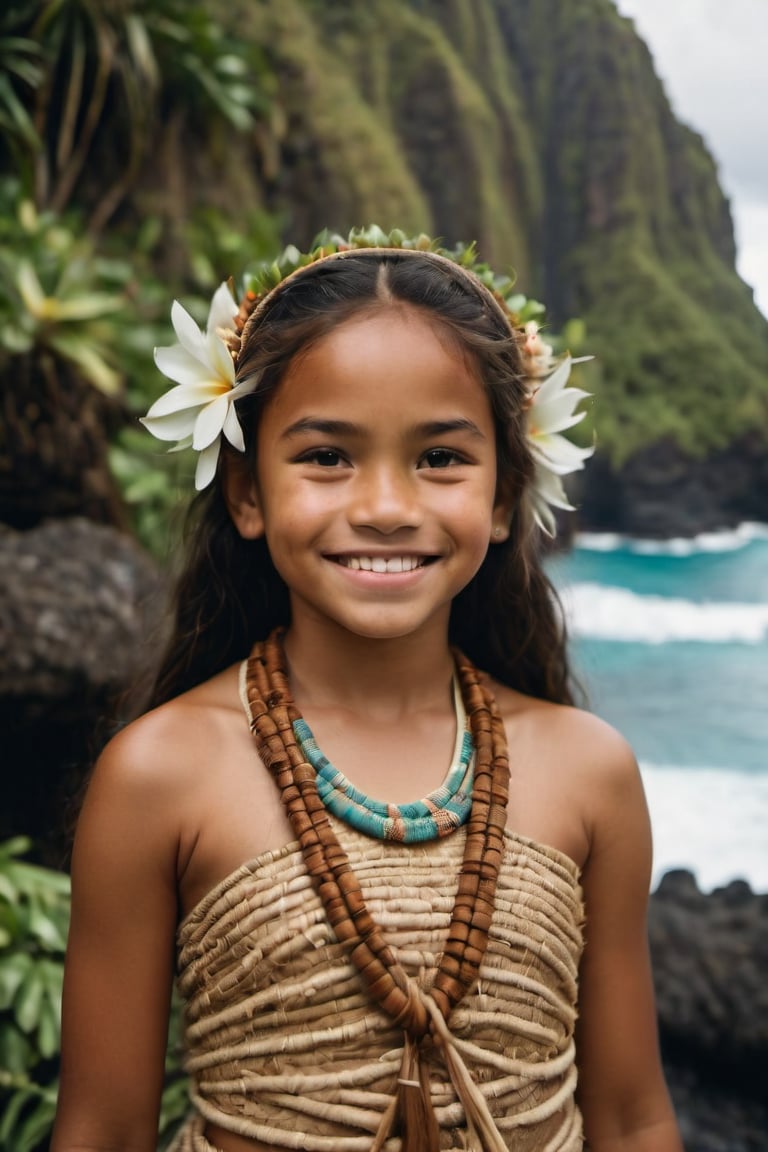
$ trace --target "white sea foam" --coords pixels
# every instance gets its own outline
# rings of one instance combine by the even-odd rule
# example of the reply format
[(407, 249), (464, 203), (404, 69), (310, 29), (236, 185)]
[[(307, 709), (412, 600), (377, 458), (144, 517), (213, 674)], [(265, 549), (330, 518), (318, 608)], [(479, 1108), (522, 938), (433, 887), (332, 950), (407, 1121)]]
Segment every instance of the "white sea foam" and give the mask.
[(639, 594), (621, 587), (588, 582), (576, 582), (561, 589), (560, 594), (570, 631), (574, 634), (599, 639), (656, 644), (677, 641), (758, 644), (768, 638), (768, 604), (713, 601), (700, 603), (678, 598)]
[(575, 541), (577, 548), (590, 551), (609, 552), (623, 548), (636, 554), (651, 555), (688, 556), (701, 553), (712, 553), (736, 551), (747, 546), (756, 540), (768, 540), (768, 524), (756, 522), (745, 522), (732, 529), (726, 529), (700, 534), (691, 538), (676, 537), (664, 540), (640, 539), (613, 533), (579, 533)]
[(583, 532), (577, 534), (575, 538), (575, 546), (580, 549), (601, 552), (611, 552), (629, 545), (630, 538), (617, 533), (601, 533)]
[(693, 872), (701, 889), (707, 891), (736, 879), (747, 879), (755, 892), (768, 892), (768, 773), (749, 773), (716, 768), (687, 768), (642, 764), (641, 769), (651, 815), (654, 843), (653, 888), (665, 872), (674, 868), (686, 868)]

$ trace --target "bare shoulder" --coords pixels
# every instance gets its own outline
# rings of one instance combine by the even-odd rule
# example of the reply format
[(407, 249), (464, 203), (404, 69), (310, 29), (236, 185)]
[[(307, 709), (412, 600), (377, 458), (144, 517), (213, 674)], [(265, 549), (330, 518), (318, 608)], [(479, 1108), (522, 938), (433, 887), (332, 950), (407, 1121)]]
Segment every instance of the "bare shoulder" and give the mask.
[(81, 818), (87, 827), (120, 830), (128, 848), (134, 839), (140, 841), (146, 859), (154, 857), (167, 876), (172, 870), (182, 915), (242, 863), (292, 841), (293, 833), (272, 776), (261, 763), (238, 691), (238, 668), (234, 666), (147, 714), (125, 728), (107, 747), (94, 773)]
[(214, 741), (225, 721), (227, 709), (216, 681), (210, 681), (164, 704), (129, 723), (109, 741), (98, 760), (93, 775), (91, 788), (117, 788), (142, 795), (147, 799), (160, 798), (163, 792), (176, 789), (193, 768), (201, 752), (209, 742)]
[(512, 744), (535, 745), (542, 757), (555, 758), (571, 772), (584, 772), (592, 776), (618, 779), (637, 774), (637, 764), (632, 748), (620, 732), (596, 715), (577, 707), (559, 704), (524, 695), (493, 681), (492, 687)]
[(647, 818), (640, 773), (632, 748), (617, 730), (597, 716), (581, 709), (532, 698), (494, 682), (490, 683), (504, 720), (508, 741), (511, 772), (511, 819), (519, 830), (537, 840), (560, 848), (583, 869), (592, 858), (598, 845), (628, 810), (638, 813), (641, 820)]
[(109, 741), (97, 762), (89, 784), (78, 828), (78, 836), (108, 828), (111, 836), (137, 836), (141, 842), (152, 840), (156, 851), (172, 854), (175, 859), (183, 857), (185, 841), (195, 838), (195, 819), (191, 817), (202, 780), (215, 769), (239, 718), (232, 704), (232, 669), (134, 720)]

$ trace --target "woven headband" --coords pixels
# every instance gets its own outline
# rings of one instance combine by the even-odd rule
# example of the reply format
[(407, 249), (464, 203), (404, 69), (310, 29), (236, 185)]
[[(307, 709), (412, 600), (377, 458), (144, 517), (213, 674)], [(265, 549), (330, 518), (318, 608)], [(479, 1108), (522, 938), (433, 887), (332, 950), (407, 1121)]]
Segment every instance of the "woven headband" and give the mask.
[[(276, 299), (283, 295), (284, 290), (320, 264), (325, 265), (360, 256), (372, 256), (378, 258), (395, 256), (411, 256), (427, 258), (433, 263), (443, 266), (455, 279), (459, 279), (491, 308), (510, 335), (515, 335), (511, 314), (500, 302), (493, 293), (479, 278), (466, 268), (436, 251), (402, 247), (394, 248), (368, 246), (345, 248), (319, 256), (310, 263), (300, 265), (283, 278), (274, 288), (255, 298), (251, 307), (247, 292), (242, 302), (235, 323), (237, 328), (239, 318), (246, 314), (248, 318), (241, 324), (240, 339), (246, 343), (251, 330), (272, 307)], [(239, 349), (233, 349), (231, 344), (236, 364)]]

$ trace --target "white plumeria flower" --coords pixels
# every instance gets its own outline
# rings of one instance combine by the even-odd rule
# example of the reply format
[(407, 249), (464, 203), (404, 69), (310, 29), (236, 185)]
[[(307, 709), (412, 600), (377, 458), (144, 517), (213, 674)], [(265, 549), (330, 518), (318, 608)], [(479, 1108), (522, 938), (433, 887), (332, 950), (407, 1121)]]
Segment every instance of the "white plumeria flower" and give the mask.
[(192, 316), (175, 300), (170, 317), (180, 343), (167, 347), (159, 347), (154, 350), (155, 361), (161, 372), (178, 384), (155, 402), (141, 422), (157, 439), (177, 441), (171, 452), (191, 446), (199, 453), (194, 485), (198, 491), (204, 489), (214, 478), (223, 434), (231, 445), (243, 453), (245, 446), (234, 403), (237, 398), (251, 391), (250, 383), (235, 385), (234, 361), (220, 331), (233, 329), (238, 306), (227, 283), (222, 283), (213, 296), (205, 332), (201, 331)]
[(583, 468), (585, 460), (593, 454), (594, 447), (581, 448), (565, 438), (561, 433), (579, 423), (587, 413), (574, 413), (576, 405), (591, 394), (567, 385), (572, 364), (591, 357), (585, 357), (575, 361), (569, 356), (565, 356), (555, 370), (534, 392), (528, 412), (527, 434), (535, 464), (535, 475), (531, 490), (533, 514), (540, 527), (549, 535), (555, 535), (555, 522), (551, 507), (574, 510), (567, 498), (560, 477)]

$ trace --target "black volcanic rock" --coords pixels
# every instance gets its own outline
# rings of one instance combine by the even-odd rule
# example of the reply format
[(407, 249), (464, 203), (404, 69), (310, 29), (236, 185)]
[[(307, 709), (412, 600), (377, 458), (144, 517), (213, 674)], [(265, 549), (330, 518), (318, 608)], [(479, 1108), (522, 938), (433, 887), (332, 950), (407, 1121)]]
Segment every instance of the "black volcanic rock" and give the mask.
[(620, 531), (628, 535), (649, 538), (690, 537), (700, 533), (735, 526), (745, 520), (763, 521), (768, 513), (768, 449), (762, 436), (756, 432), (740, 438), (730, 446), (706, 458), (691, 458), (668, 438), (640, 450), (620, 466), (613, 466), (605, 455), (596, 454), (581, 477), (577, 498), (581, 528), (598, 531)]
[(691, 873), (682, 870), (666, 873), (650, 902), (649, 929), (661, 1043), (668, 1078), (688, 1152), (766, 1152), (768, 1143), (768, 895), (754, 894), (747, 882), (735, 881), (706, 895), (700, 892)]
[(106, 734), (106, 716), (117, 720), (131, 708), (128, 689), (140, 692), (148, 677), (148, 668), (159, 652), (164, 598), (163, 584), (155, 565), (132, 538), (109, 526), (76, 518), (48, 522), (22, 533), (0, 524), (0, 727), (3, 733), (3, 766), (7, 792), (0, 819), (0, 838), (15, 833), (31, 834), (51, 844), (64, 844), (67, 802), (76, 796), (93, 755)]

